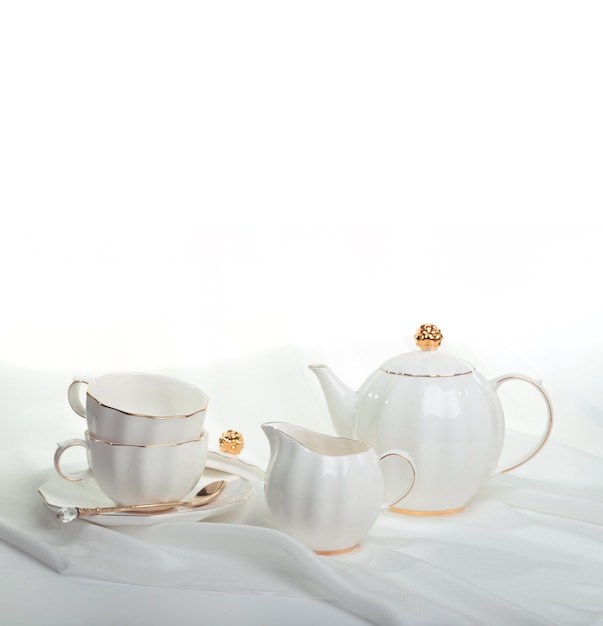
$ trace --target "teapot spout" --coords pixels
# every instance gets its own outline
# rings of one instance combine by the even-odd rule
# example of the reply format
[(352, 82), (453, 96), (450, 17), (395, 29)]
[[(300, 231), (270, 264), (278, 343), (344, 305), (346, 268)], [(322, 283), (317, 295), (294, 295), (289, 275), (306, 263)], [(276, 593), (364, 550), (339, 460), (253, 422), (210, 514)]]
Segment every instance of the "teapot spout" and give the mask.
[(321, 364), (312, 364), (308, 366), (317, 377), (322, 388), (333, 424), (338, 435), (342, 437), (353, 437), (353, 419), (356, 400), (356, 392), (348, 387), (332, 372), (328, 366)]

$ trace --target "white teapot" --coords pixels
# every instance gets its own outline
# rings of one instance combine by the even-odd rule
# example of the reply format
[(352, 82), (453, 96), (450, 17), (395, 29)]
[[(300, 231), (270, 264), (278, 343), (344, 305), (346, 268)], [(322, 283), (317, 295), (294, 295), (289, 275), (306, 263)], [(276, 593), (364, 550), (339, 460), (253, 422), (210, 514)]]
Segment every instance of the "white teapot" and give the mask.
[[(492, 474), (508, 472), (531, 459), (547, 441), (552, 427), (553, 413), (550, 399), (539, 382), (523, 375), (508, 374), (489, 381), (467, 362), (437, 350), (443, 338), (439, 329), (430, 323), (418, 328), (415, 339), (420, 350), (400, 355), (387, 361), (368, 378), (356, 393), (344, 385), (326, 365), (309, 365), (318, 378), (324, 392), (331, 417), (338, 435), (366, 441), (379, 454), (388, 448), (400, 448), (408, 451), (416, 465), (417, 478), (413, 490), (405, 499), (404, 508), (392, 507), (392, 511), (414, 515), (443, 515), (461, 512)], [(535, 446), (520, 459), (504, 467), (497, 467), (504, 442), (505, 428), (504, 414), (497, 392), (500, 385), (509, 380), (520, 380), (531, 384), (539, 391), (546, 404), (548, 419), (545, 429)], [(395, 469), (383, 467), (386, 486), (396, 481)]]

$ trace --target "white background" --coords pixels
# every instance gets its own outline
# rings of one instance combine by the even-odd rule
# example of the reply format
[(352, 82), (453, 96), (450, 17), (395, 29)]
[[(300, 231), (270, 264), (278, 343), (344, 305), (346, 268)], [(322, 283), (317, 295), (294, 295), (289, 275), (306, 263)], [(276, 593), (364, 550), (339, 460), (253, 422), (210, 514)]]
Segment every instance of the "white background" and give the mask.
[(602, 455), (601, 317), (603, 124), (603, 12), (597, 2), (302, 2), (106, 2), (6, 2), (0, 8), (0, 265), (1, 269), (0, 358), (5, 386), (32, 372), (23, 394), (42, 394), (39, 413), (28, 418), (29, 437), (42, 427), (61, 436), (79, 436), (81, 427), (67, 406), (65, 391), (71, 375), (128, 369), (173, 372), (200, 385), (211, 395), (214, 414), (236, 423), (242, 410), (252, 424), (282, 418), (328, 429), (317, 385), (304, 364), (325, 360), (353, 387), (388, 357), (413, 349), (412, 333), (423, 321), (441, 325), (447, 350), (475, 363), (489, 377), (514, 369), (543, 380), (557, 408), (554, 439)]

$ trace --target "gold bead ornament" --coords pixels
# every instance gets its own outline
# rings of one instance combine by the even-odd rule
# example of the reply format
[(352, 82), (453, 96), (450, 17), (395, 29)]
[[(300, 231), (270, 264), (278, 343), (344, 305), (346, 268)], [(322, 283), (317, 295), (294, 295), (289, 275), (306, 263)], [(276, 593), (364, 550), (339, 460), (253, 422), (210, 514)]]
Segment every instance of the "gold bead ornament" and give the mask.
[(439, 328), (432, 324), (424, 324), (419, 327), (415, 334), (415, 340), (418, 347), (422, 350), (426, 351), (437, 350), (442, 342), (443, 336)]
[(219, 441), (220, 451), (238, 456), (244, 447), (244, 439), (242, 434), (234, 430), (227, 430), (220, 436)]

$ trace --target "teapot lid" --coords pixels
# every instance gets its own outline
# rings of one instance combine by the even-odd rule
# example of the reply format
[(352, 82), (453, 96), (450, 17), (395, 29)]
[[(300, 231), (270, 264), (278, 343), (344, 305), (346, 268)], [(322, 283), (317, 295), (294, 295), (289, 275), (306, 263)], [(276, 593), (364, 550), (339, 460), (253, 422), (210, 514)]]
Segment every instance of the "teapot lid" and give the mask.
[(432, 324), (423, 324), (416, 332), (414, 338), (420, 350), (399, 355), (382, 364), (381, 369), (388, 374), (404, 376), (431, 377), (443, 377), (463, 375), (472, 373), (475, 369), (471, 364), (456, 357), (437, 351), (442, 341), (443, 336), (439, 328)]

